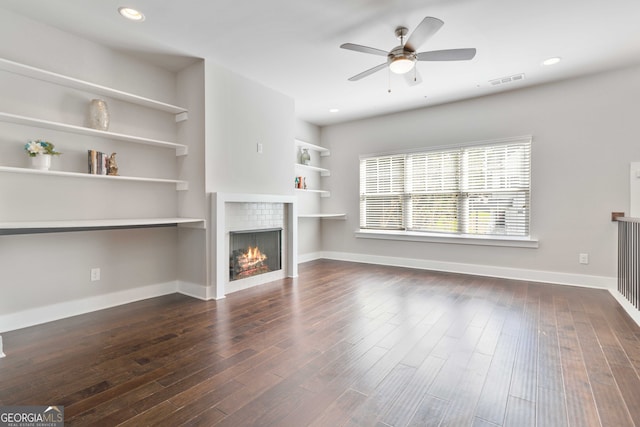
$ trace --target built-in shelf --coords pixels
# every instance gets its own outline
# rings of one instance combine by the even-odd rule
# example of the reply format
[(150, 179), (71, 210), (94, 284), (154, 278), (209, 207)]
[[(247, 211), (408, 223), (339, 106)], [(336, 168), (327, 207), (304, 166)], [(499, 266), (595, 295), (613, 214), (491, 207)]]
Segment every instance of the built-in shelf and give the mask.
[[(67, 87), (84, 91), (120, 100), (158, 110), (176, 114), (186, 113), (188, 109), (159, 101), (100, 85), (34, 67), (27, 65), (0, 58), (0, 70), (2, 70)], [(180, 117), (186, 117), (184, 114)]]
[(302, 148), (306, 148), (319, 152), (320, 156), (324, 157), (325, 156), (329, 156), (330, 154), (330, 150), (324, 147), (296, 139), (294, 144), (298, 147)]
[(176, 150), (176, 156), (182, 156), (188, 154), (188, 147), (185, 145), (167, 141), (146, 138), (88, 128), (80, 126), (72, 125), (23, 116), (2, 112), (0, 112), (0, 121), (60, 131), (89, 136), (102, 137), (110, 139), (135, 143), (157, 146)]
[(325, 177), (330, 176), (330, 170), (324, 168), (320, 168), (320, 167), (296, 163), (296, 167), (297, 167), (302, 170), (306, 170), (315, 172), (319, 172), (321, 176)]
[(320, 197), (330, 197), (330, 192), (325, 190), (309, 189), (296, 189), (298, 188), (294, 189), (299, 192), (318, 193), (319, 193)]
[(346, 214), (344, 213), (320, 213), (318, 214), (300, 214), (299, 213), (298, 218), (310, 218), (331, 219), (346, 219)]
[(196, 228), (204, 228), (205, 222), (203, 219), (191, 218), (135, 218), (131, 219), (110, 219), (88, 220), (59, 220), (37, 221), (22, 221), (0, 222), (0, 234), (22, 234), (52, 232), (71, 231), (80, 231), (106, 229), (175, 226), (182, 226)]
[(34, 169), (0, 166), (0, 172), (27, 174), (35, 174), (56, 176), (74, 178), (101, 179), (111, 180), (130, 181), (144, 182), (157, 183), (172, 184), (176, 185), (176, 190), (181, 191), (188, 190), (188, 182), (180, 180), (141, 177), (119, 176), (99, 175), (84, 173), (57, 171), (46, 171)]

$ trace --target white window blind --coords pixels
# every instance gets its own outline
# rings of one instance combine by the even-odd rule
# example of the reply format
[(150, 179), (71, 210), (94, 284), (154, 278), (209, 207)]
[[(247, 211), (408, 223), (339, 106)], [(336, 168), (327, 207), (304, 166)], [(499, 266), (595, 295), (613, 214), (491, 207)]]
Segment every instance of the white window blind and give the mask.
[(367, 229), (400, 230), (439, 233), (479, 235), (529, 236), (531, 147), (530, 138), (521, 138), (504, 142), (452, 148), (442, 150), (361, 158), (360, 163), (360, 228)]

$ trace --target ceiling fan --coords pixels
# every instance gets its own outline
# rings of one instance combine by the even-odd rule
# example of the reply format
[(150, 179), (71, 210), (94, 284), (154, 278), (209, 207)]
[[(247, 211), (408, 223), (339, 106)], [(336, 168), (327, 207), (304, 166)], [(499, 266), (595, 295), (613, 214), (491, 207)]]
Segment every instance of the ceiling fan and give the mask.
[[(350, 81), (357, 81), (387, 67), (394, 73), (409, 76), (408, 72), (414, 69), (416, 61), (456, 61), (473, 59), (476, 53), (476, 48), (449, 49), (423, 52), (416, 52), (418, 48), (438, 31), (445, 24), (442, 20), (432, 17), (425, 17), (405, 42), (408, 31), (407, 27), (398, 26), (395, 31), (395, 35), (400, 41), (400, 45), (387, 52), (380, 49), (349, 43), (341, 44), (341, 48), (375, 55), (388, 57), (386, 62), (358, 74), (348, 79)], [(421, 81), (416, 69), (411, 78), (406, 79), (411, 84), (416, 84)]]

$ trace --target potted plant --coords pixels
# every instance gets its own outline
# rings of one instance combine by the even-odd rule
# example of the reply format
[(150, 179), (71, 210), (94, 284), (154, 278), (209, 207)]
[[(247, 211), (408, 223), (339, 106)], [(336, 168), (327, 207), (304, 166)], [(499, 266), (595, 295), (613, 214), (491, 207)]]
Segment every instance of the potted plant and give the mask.
[(51, 163), (51, 157), (54, 155), (60, 155), (61, 153), (55, 150), (55, 146), (50, 142), (42, 140), (31, 140), (24, 146), (25, 150), (31, 159), (31, 167), (40, 170), (49, 170)]

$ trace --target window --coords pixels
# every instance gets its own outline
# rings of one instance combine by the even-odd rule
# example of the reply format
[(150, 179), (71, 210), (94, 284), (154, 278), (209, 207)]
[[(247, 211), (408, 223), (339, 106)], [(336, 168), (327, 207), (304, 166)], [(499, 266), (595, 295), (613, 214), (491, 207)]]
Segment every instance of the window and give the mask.
[(527, 137), (479, 145), (471, 145), (430, 151), (362, 157), (360, 161), (360, 229), (399, 230), (432, 233), (483, 236), (513, 236), (524, 237), (529, 235), (530, 191), (530, 161), (531, 139)]

